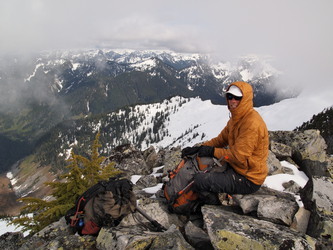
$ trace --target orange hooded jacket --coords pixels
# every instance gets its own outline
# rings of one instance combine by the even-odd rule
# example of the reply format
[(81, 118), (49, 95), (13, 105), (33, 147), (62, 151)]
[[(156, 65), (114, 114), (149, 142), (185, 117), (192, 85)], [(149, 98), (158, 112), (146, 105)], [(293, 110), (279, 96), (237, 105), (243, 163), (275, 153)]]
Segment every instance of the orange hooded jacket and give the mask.
[(224, 157), (224, 158), (233, 168), (236, 172), (244, 176), (255, 184), (259, 185), (263, 184), (268, 172), (267, 162), (269, 142), (269, 137), (266, 125), (259, 113), (253, 109), (253, 93), (251, 85), (245, 82), (233, 82), (230, 86), (234, 85), (240, 88), (243, 94), (243, 96), (238, 107), (231, 112), (231, 117), (226, 126), (220, 133), (218, 136), (204, 143), (203, 145), (215, 147), (214, 156), (219, 159)]

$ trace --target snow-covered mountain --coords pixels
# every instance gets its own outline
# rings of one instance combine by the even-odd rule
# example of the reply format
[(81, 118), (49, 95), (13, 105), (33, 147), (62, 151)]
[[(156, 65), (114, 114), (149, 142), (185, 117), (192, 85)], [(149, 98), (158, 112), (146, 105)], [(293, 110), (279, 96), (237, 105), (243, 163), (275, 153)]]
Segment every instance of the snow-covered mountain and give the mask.
[[(71, 93), (81, 91), (85, 102), (80, 112), (94, 112), (87, 105), (93, 106), (94, 100), (88, 97), (92, 89), (100, 88), (101, 95), (108, 98), (112, 89), (117, 83), (125, 86), (129, 83), (119, 76), (126, 74), (138, 81), (138, 88), (147, 88), (137, 76), (132, 74), (136, 72), (145, 73), (144, 80), (149, 82), (160, 81), (171, 86), (186, 96), (199, 96), (204, 99), (209, 99), (216, 103), (221, 103), (221, 90), (233, 81), (238, 80), (243, 80), (252, 84), (257, 98), (258, 106), (269, 104), (281, 100), (281, 96), (271, 90), (278, 91), (275, 80), (280, 73), (266, 62), (253, 55), (242, 58), (235, 65), (229, 62), (213, 61), (208, 55), (176, 53), (171, 51), (151, 51), (113, 50), (99, 49), (101, 50), (67, 51), (46, 52), (27, 58), (14, 57), (8, 58), (0, 58), (0, 87), (10, 95), (9, 88), (5, 87), (15, 79), (15, 85), (10, 84), (11, 91), (17, 95), (26, 94), (21, 97), (26, 97), (27, 93), (21, 93), (20, 88), (27, 90), (31, 89), (38, 92), (46, 97), (53, 96), (61, 97), (70, 96)], [(128, 103), (133, 105), (136, 101), (143, 102), (143, 98)], [(89, 88), (87, 92), (82, 92), (82, 88)], [(33, 95), (28, 97), (39, 98)], [(187, 90), (181, 90), (180, 86)], [(96, 108), (95, 113), (100, 111)], [(294, 96), (291, 93), (288, 97)], [(263, 99), (264, 94), (267, 98)], [(46, 99), (38, 99), (44, 101)]]
[[(236, 63), (215, 61), (207, 55), (177, 53), (170, 51), (149, 51), (92, 49), (80, 51), (59, 51), (45, 52), (29, 56), (9, 56), (0, 58), (0, 169), (8, 167), (33, 149), (36, 142), (49, 133), (51, 129), (64, 121), (81, 118), (86, 116), (110, 113), (125, 107), (141, 104), (157, 103), (175, 96), (182, 96), (186, 98), (192, 98), (199, 97), (203, 100), (208, 100), (215, 104), (225, 104), (225, 99), (222, 95), (222, 90), (230, 83), (237, 80), (247, 80), (254, 88), (256, 106), (269, 105), (288, 97), (295, 96), (295, 92), (289, 91), (287, 96), (281, 94), (286, 90), (280, 91), (276, 80), (280, 73), (265, 61), (255, 56), (249, 56), (242, 58)], [(11, 152), (18, 151), (17, 158)]]

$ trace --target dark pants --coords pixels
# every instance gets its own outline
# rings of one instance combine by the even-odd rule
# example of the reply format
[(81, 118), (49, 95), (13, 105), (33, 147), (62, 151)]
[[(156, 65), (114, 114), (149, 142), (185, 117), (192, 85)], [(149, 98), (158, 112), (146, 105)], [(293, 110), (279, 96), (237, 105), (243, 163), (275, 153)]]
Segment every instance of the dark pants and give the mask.
[(260, 187), (260, 185), (257, 185), (248, 180), (243, 176), (234, 171), (232, 167), (229, 166), (224, 172), (217, 172), (201, 173), (196, 175), (194, 180), (193, 189), (194, 191), (199, 193), (202, 192), (220, 193), (235, 194), (249, 194), (257, 191)]

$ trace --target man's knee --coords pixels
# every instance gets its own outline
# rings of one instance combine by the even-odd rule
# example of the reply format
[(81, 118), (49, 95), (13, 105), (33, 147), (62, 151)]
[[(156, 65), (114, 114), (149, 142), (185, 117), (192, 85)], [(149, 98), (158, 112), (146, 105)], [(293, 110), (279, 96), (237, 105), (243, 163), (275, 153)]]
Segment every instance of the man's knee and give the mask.
[(201, 173), (196, 175), (194, 181), (194, 188), (193, 186), (194, 191), (198, 192), (202, 191), (213, 192), (215, 193), (224, 192), (225, 189), (229, 182), (225, 177), (224, 173), (219, 173), (213, 172), (211, 173)]
[(196, 192), (209, 191), (210, 193), (210, 173), (200, 173), (195, 175), (193, 186), (193, 190)]

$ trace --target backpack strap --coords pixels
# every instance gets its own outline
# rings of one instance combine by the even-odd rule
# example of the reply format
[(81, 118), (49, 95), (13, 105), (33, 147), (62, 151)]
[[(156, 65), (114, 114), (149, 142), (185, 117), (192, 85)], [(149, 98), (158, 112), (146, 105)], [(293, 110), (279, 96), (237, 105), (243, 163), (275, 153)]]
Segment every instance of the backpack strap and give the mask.
[(81, 209), (80, 211), (81, 203), (84, 203), (85, 201), (84, 197), (82, 195), (82, 198), (81, 196), (77, 202), (77, 205), (75, 207), (76, 209), (74, 215), (69, 219), (71, 219), (70, 221), (70, 225), (71, 227), (75, 227), (79, 220), (82, 216), (80, 215), (83, 215), (83, 211)]
[(74, 207), (75, 211), (74, 215), (70, 217), (70, 226), (75, 227), (80, 220), (83, 216), (83, 211), (85, 206), (91, 198), (93, 198), (96, 194), (100, 192), (105, 191), (107, 185), (106, 181), (100, 181), (84, 192), (77, 200)]

